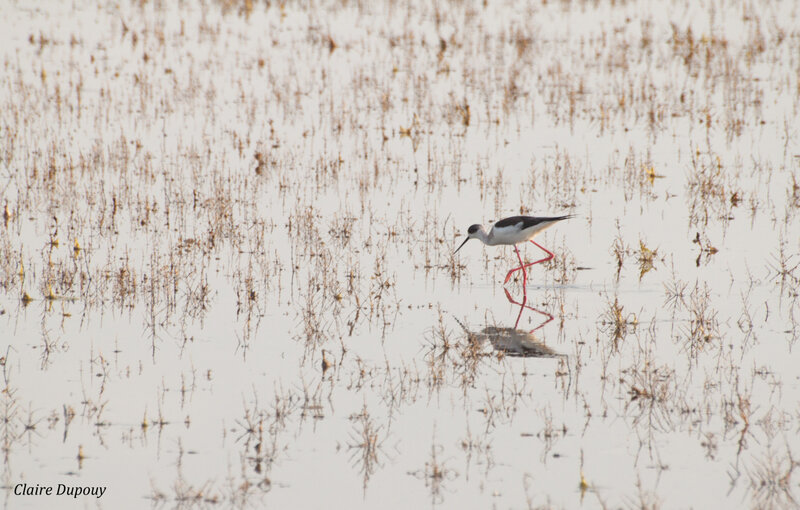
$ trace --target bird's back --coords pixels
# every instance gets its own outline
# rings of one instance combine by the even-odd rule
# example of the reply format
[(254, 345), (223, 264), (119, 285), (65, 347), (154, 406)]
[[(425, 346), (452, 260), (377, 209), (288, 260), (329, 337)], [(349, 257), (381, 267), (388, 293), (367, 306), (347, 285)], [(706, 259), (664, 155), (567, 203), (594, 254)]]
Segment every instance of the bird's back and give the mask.
[(545, 229), (560, 221), (572, 217), (572, 215), (567, 215), (551, 217), (545, 217), (523, 216), (519, 215), (506, 218), (500, 220), (494, 224), (490, 237), (494, 244), (516, 244), (530, 239)]
[(513, 216), (502, 219), (495, 223), (494, 227), (504, 228), (516, 226), (521, 223), (523, 230), (542, 224), (551, 224), (572, 217), (572, 215), (567, 215), (552, 217), (544, 217), (524, 216), (520, 215), (518, 216)]

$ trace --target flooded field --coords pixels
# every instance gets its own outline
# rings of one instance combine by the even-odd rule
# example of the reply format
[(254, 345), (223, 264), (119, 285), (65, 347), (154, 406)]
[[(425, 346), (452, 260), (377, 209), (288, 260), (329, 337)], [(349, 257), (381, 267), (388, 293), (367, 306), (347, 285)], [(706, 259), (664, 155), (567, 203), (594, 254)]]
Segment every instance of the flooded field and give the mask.
[[(794, 508), (800, 501), (800, 6), (792, 1), (750, 1), (322, 2), (154, 1), (11, 3), (2, 8), (0, 117), (0, 350), (4, 505), (9, 508), (744, 508)], [(470, 225), (517, 215), (574, 215), (535, 238), (557, 256), (502, 284), (517, 260), (513, 248), (468, 243), (455, 255)], [(543, 252), (525, 242), (522, 257), (536, 261)]]

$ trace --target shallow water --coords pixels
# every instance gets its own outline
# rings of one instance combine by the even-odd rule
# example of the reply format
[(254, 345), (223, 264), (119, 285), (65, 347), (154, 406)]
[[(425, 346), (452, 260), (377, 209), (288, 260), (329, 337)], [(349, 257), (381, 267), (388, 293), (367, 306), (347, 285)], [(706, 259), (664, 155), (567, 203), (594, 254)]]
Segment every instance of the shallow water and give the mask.
[[(152, 2), (101, 6), (81, 2), (8, 7), (1, 24), (3, 78), (0, 94), (0, 199), (5, 210), (0, 247), (0, 330), (3, 340), (3, 480), (7, 507), (279, 507), (656, 508), (787, 508), (796, 505), (800, 386), (797, 351), (800, 275), (799, 30), (797, 6), (792, 3), (632, 2), (404, 6), (390, 2), (269, 6)], [(531, 267), (525, 293), (520, 279), (501, 285), (516, 256), (511, 248), (469, 243), (453, 256), (469, 224), (520, 214), (576, 214), (536, 238), (557, 255), (553, 262)], [(20, 483), (107, 487), (102, 498), (15, 495)], [(517, 331), (519, 342), (546, 346), (546, 357), (495, 348)], [(541, 256), (530, 243), (521, 251), (529, 261)]]

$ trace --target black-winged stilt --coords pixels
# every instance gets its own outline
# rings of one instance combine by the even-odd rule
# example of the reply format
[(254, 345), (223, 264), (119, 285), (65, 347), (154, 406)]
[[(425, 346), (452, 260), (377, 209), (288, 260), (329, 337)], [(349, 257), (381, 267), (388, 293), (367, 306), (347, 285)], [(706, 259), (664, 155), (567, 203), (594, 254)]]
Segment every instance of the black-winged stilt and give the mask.
[[(558, 222), (573, 217), (573, 214), (553, 217), (514, 216), (502, 219), (496, 222), (488, 234), (481, 224), (473, 224), (468, 229), (467, 238), (453, 253), (457, 252), (472, 238), (478, 239), (486, 245), (490, 246), (503, 245), (513, 245), (518, 257), (520, 266), (509, 271), (503, 283), (507, 283), (513, 273), (522, 269), (523, 274), (523, 289), (524, 293), (527, 278), (526, 267), (550, 260), (554, 257), (553, 253), (532, 240), (535, 235)], [(529, 240), (549, 255), (545, 258), (526, 264), (522, 260), (516, 245)]]

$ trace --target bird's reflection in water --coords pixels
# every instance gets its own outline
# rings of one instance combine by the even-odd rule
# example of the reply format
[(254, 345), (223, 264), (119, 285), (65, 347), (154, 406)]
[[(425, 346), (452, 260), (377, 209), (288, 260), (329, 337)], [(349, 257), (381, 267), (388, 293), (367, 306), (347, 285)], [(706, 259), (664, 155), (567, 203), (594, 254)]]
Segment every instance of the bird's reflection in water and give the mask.
[(543, 327), (548, 323), (553, 320), (553, 316), (546, 312), (537, 309), (527, 304), (527, 294), (524, 295), (522, 302), (515, 301), (506, 288), (504, 290), (505, 294), (509, 303), (520, 306), (520, 309), (513, 329), (517, 329), (521, 318), (525, 309), (531, 310), (548, 318), (541, 323), (541, 324), (529, 331), (532, 333)]
[[(473, 331), (456, 319), (466, 333), (470, 342), (481, 345), (488, 341), (495, 351), (511, 357), (545, 358), (566, 357), (566, 355), (556, 352), (538, 339), (534, 332), (553, 320), (553, 315), (537, 309), (527, 304), (525, 297), (522, 302), (516, 302), (506, 290), (506, 296), (511, 303), (520, 306), (520, 310), (513, 328), (509, 327), (488, 326), (479, 331)], [(534, 311), (546, 317), (544, 321), (532, 330), (528, 331), (518, 329), (519, 323), (525, 309)]]
[(488, 326), (479, 332), (468, 331), (463, 325), (470, 341), (482, 344), (488, 340), (495, 351), (502, 352), (505, 356), (535, 358), (553, 358), (567, 356), (555, 351), (543, 343), (531, 332), (505, 327)]

